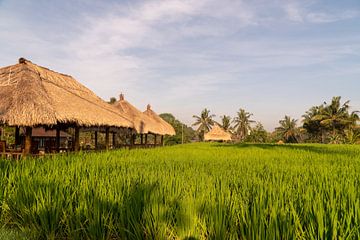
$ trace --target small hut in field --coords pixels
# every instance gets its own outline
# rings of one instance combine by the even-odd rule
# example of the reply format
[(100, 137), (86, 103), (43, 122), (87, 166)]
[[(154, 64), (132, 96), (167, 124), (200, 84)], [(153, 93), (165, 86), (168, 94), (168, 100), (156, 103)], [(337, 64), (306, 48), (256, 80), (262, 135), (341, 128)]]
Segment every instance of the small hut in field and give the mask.
[(216, 123), (209, 132), (204, 134), (204, 140), (207, 141), (230, 141), (231, 139), (231, 134), (228, 132), (227, 132), (219, 126)]
[[(147, 108), (147, 109), (148, 110), (144, 111), (144, 114), (151, 118), (161, 130), (161, 133), (158, 134), (161, 135), (161, 143), (163, 143), (163, 136), (166, 135), (172, 136), (176, 134), (175, 129), (167, 122), (158, 115), (152, 110), (150, 105), (148, 103)], [(156, 141), (156, 135), (155, 137), (155, 143)]]
[(120, 96), (119, 100), (114, 103), (113, 105), (122, 113), (130, 118), (134, 124), (134, 127), (137, 132), (137, 133), (142, 134), (150, 133), (157, 134), (161, 134), (162, 132), (162, 128), (156, 124), (156, 122), (152, 121), (154, 120), (139, 110), (131, 104), (126, 100), (125, 99), (123, 94), (120, 94)]
[(42, 126), (48, 128), (56, 129), (57, 133), (57, 149), (60, 145), (60, 130), (71, 128), (75, 128), (74, 150), (79, 150), (79, 127), (101, 127), (105, 129), (108, 135), (109, 127), (124, 128), (133, 128), (133, 123), (128, 118), (117, 111), (115, 107), (108, 104), (87, 88), (68, 75), (62, 74), (37, 65), (23, 58), (19, 58), (19, 63), (11, 66), (0, 68), (0, 124), (11, 126), (25, 128), (25, 141), (24, 154), (30, 153), (31, 145), (32, 128)]

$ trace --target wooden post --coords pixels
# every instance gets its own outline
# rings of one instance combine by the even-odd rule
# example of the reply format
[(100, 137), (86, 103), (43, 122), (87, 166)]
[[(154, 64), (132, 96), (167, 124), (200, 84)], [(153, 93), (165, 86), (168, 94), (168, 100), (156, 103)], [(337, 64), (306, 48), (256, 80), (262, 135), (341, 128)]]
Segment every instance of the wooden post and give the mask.
[(59, 126), (56, 126), (56, 152), (59, 153), (60, 151), (60, 130)]
[(154, 134), (154, 143), (155, 147), (157, 143), (157, 136), (158, 135)]
[(112, 141), (113, 149), (115, 149), (116, 143), (116, 134), (117, 133), (113, 132), (112, 137)]
[(19, 132), (20, 128), (17, 126), (16, 125), (15, 132), (15, 147), (18, 145), (20, 145), (20, 130)]
[(135, 142), (136, 136), (137, 135), (133, 134), (131, 136), (131, 146), (135, 145)]
[(29, 155), (31, 153), (32, 133), (32, 127), (26, 127), (25, 138), (25, 142), (24, 153), (23, 151), (24, 156)]
[(98, 147), (98, 133), (99, 132), (95, 131), (95, 141), (94, 146), (95, 144), (95, 151)]
[(105, 140), (106, 150), (109, 150), (109, 141), (110, 143), (109, 134), (109, 127), (106, 127), (106, 133), (105, 131), (106, 136), (105, 134)]
[(149, 144), (148, 143), (148, 134), (145, 134), (145, 145)]
[(74, 130), (75, 130), (75, 134), (74, 145), (74, 151), (77, 152), (80, 150), (80, 129), (77, 125)]
[(141, 139), (141, 145), (143, 145), (143, 134), (140, 135)]
[(162, 134), (161, 136), (161, 146), (164, 146), (164, 142), (163, 139), (164, 141), (164, 136)]

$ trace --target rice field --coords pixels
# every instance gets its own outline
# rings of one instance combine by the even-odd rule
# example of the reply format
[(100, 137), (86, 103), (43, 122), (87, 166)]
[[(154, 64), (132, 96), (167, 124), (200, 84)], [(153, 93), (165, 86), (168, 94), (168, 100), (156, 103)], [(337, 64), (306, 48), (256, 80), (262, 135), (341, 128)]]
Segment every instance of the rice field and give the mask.
[(358, 239), (360, 235), (360, 146), (336, 145), (240, 145), (199, 143), (186, 145), (152, 149), (120, 150), (101, 153), (84, 153), (40, 159), (29, 159), (18, 162), (0, 160), (0, 239)]

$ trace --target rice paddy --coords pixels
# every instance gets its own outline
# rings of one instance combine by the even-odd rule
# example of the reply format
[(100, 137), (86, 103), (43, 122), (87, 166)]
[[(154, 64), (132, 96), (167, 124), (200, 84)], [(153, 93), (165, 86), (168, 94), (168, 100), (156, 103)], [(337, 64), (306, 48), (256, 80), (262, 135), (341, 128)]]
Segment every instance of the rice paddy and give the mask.
[(355, 239), (360, 237), (360, 146), (340, 145), (256, 145), (246, 144), (240, 145), (199, 143), (154, 149), (120, 150), (98, 153), (83, 153), (37, 159), (28, 159), (18, 162), (0, 160), (0, 240), (7, 234), (13, 238), (36, 239)]

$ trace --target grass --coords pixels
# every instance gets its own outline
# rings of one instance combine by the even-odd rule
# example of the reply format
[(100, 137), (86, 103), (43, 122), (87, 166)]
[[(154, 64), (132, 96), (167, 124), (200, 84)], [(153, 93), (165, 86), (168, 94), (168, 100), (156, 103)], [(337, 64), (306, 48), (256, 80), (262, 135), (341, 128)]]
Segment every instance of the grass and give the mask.
[(19, 162), (0, 161), (0, 224), (9, 230), (0, 230), (0, 235), (21, 233), (31, 239), (296, 239), (355, 239), (360, 237), (360, 146), (310, 145), (259, 145), (249, 144), (239, 145), (215, 144), (194, 144), (153, 149), (121, 150), (104, 153), (84, 153), (41, 159), (29, 159)]

